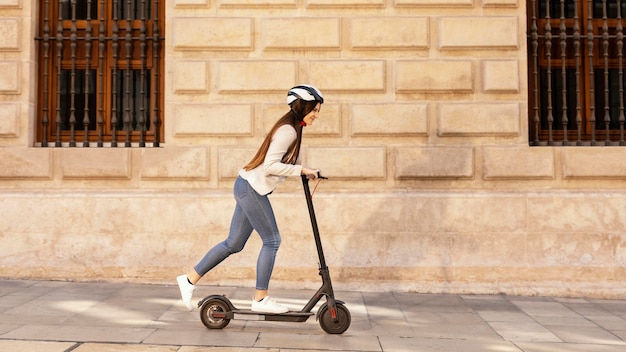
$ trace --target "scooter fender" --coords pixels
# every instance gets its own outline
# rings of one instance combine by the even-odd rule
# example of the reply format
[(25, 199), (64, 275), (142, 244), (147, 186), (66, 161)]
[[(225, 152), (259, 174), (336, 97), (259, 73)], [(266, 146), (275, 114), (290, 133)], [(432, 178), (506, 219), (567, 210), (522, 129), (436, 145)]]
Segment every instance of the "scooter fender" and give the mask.
[[(340, 300), (335, 300), (335, 305), (337, 304), (341, 304), (345, 305), (345, 302)], [(316, 314), (316, 321), (319, 321), (320, 310), (318, 310)]]
[(209, 295), (211, 296), (206, 296), (206, 297), (199, 301), (197, 307), (200, 308), (204, 303), (205, 302), (211, 299), (218, 299), (222, 301), (228, 306), (230, 311), (234, 310), (236, 309), (230, 300), (224, 295)]

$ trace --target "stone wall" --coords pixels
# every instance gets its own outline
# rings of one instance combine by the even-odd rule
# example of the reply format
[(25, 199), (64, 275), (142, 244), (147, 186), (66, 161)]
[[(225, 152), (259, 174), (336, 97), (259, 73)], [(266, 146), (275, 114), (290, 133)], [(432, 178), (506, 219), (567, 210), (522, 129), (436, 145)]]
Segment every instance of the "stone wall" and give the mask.
[[(84, 280), (136, 280), (161, 283), (188, 269), (227, 232), (233, 205), (231, 187), (238, 170), (251, 156), (276, 119), (284, 113), (286, 89), (301, 82), (317, 85), (327, 98), (318, 120), (304, 131), (303, 163), (320, 169), (332, 179), (321, 184), (314, 197), (327, 258), (335, 284), (343, 289), (625, 297), (626, 221), (622, 215), (626, 205), (626, 149), (618, 147), (528, 147), (525, 3), (514, 0), (179, 0), (167, 2), (165, 42), (165, 143), (159, 148), (38, 148), (35, 143), (36, 97), (35, 37), (37, 5), (22, 0), (0, 0), (0, 38), (0, 277)], [(319, 280), (308, 215), (299, 179), (289, 180), (271, 196), (283, 238), (272, 286), (315, 288)], [(228, 259), (203, 281), (210, 284), (252, 286), (259, 241), (253, 237), (244, 252)]]

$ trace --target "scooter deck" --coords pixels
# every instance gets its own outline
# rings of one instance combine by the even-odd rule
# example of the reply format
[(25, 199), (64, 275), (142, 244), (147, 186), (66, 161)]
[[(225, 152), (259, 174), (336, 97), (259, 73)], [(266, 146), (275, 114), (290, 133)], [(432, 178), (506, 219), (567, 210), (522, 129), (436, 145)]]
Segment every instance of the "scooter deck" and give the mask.
[[(290, 311), (286, 313), (277, 314), (271, 313), (267, 313), (255, 312), (248, 309), (234, 309), (234, 310), (222, 313), (226, 319), (259, 321), (276, 321), (299, 322), (305, 322), (310, 317), (315, 314), (312, 312), (302, 312)], [(219, 313), (214, 311), (213, 316), (219, 318)]]

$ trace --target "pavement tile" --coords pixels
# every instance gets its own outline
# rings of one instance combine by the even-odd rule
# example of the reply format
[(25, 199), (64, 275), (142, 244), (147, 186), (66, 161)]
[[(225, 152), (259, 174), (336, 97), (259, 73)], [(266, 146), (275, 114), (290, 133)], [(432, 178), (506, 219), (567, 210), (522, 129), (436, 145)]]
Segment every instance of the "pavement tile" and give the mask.
[(566, 317), (556, 316), (534, 316), (534, 320), (544, 326), (549, 325), (553, 326), (590, 327), (596, 327), (597, 325), (588, 319), (582, 316), (570, 316)]
[(487, 322), (509, 322), (528, 323), (532, 323), (536, 321), (524, 313), (520, 311), (503, 311), (493, 310), (495, 311), (487, 310), (477, 311), (477, 313), (480, 317)]
[(380, 337), (382, 351), (387, 352), (413, 352), (417, 351), (422, 352), (484, 352), (488, 351), (507, 352), (523, 352), (518, 348), (510, 342), (504, 341), (479, 340), (453, 339), (426, 339), (413, 337), (409, 338), (387, 337)]
[[(22, 326), (23, 325), (0, 323), (0, 335), (16, 329)], [(6, 317), (2, 316), (3, 321), (6, 319), (4, 318)]]
[(463, 302), (470, 307), (475, 311), (489, 310), (492, 311), (519, 311), (519, 308), (508, 300), (507, 296), (501, 295), (461, 295)]
[(191, 346), (213, 346), (236, 347), (253, 347), (259, 335), (259, 332), (247, 332), (237, 331), (221, 330), (212, 330), (206, 329), (200, 322), (200, 326), (194, 329), (187, 329), (183, 330), (179, 329), (174, 330), (166, 329), (160, 329), (156, 331), (144, 340), (143, 343), (160, 345), (163, 344)]
[(604, 309), (608, 312), (611, 312), (612, 314), (621, 316), (626, 318), (626, 300), (589, 300), (596, 304)]
[(322, 334), (318, 335), (306, 334), (296, 334), (295, 333), (261, 333), (253, 347), (276, 348), (288, 348), (305, 349), (310, 348), (324, 350), (357, 351), (367, 352), (368, 351), (381, 351), (380, 347), (380, 343), (377, 336), (372, 336), (358, 335), (358, 338), (351, 338), (351, 335), (347, 332), (342, 335), (336, 335)]
[(624, 352), (624, 347), (615, 345), (590, 344), (560, 343), (536, 342), (520, 342), (515, 344), (524, 352)]
[(76, 345), (76, 343), (72, 342), (58, 342), (36, 341), (7, 340), (0, 340), (0, 352), (20, 352), (24, 351), (43, 352), (64, 352)]
[(483, 339), (490, 340), (502, 340), (487, 323), (476, 324), (431, 324), (415, 323), (411, 325), (415, 331), (413, 337), (418, 337), (435, 339), (437, 338), (441, 339), (445, 338), (456, 339), (481, 340)]
[(599, 316), (587, 316), (586, 318), (603, 328), (609, 330), (621, 330), (626, 329), (626, 320), (620, 317), (607, 315)]
[[(544, 326), (565, 342), (572, 343), (582, 343), (595, 344), (614, 345), (612, 344), (626, 346), (626, 342), (613, 334), (605, 330), (598, 327), (562, 326)], [(625, 346), (624, 350), (626, 350)]]
[[(279, 332), (287, 330), (301, 334), (305, 333), (310, 334), (324, 334), (324, 333), (314, 316), (309, 318), (306, 322), (286, 322), (264, 321), (246, 321), (243, 331), (258, 332), (262, 333), (267, 332)], [(230, 323), (227, 329), (231, 329)], [(232, 323), (236, 321), (231, 321)]]
[(411, 324), (446, 324), (465, 325), (484, 324), (483, 319), (478, 315), (474, 313), (434, 312), (418, 312), (412, 311), (405, 313), (407, 322)]
[(526, 322), (493, 322), (489, 324), (495, 331), (498, 334), (505, 340), (516, 342), (521, 341), (534, 341), (557, 342), (563, 342), (559, 338), (540, 324), (533, 322), (530, 323)]
[[(184, 346), (177, 350), (179, 352), (238, 352), (249, 351), (251, 348), (229, 347), (200, 347)], [(305, 352), (303, 351), (292, 350), (284, 349), (275, 349), (255, 348), (254, 351), (257, 352)], [(317, 350), (306, 350), (306, 352), (314, 352)]]
[(0, 295), (1, 299), (0, 300), (0, 313), (2, 313), (12, 309), (25, 303), (32, 300), (33, 298), (28, 296), (10, 293), (6, 295)]
[(2, 335), (1, 338), (28, 340), (65, 341), (111, 342), (117, 342), (140, 343), (155, 330), (153, 329), (130, 328), (122, 327), (105, 327), (56, 325), (29, 325), (18, 328)]
[(512, 302), (516, 305), (523, 311), (527, 314), (531, 316), (544, 316), (567, 317), (580, 317), (580, 315), (559, 302), (541, 302), (525, 301), (513, 300)]
[[(611, 330), (611, 332), (624, 341), (626, 341), (626, 325), (624, 326), (623, 326), (618, 330)], [(621, 329), (625, 329), (623, 330), (621, 330)]]
[[(432, 294), (385, 292), (336, 292), (336, 297), (344, 301), (352, 316), (350, 328), (343, 335), (329, 335), (322, 330), (314, 316), (302, 323), (234, 320), (223, 330), (208, 329), (201, 323), (199, 308), (190, 313), (183, 307), (175, 281), (164, 285), (151, 285), (127, 283), (82, 283), (58, 281), (0, 280), (0, 351), (89, 352), (127, 351), (134, 352), (193, 352), (206, 351), (237, 352), (247, 350), (262, 352), (374, 351), (511, 352), (603, 352), (626, 351), (626, 300), (602, 300), (581, 298), (526, 297), (520, 296)], [(199, 300), (210, 294), (224, 294), (239, 308), (248, 308), (254, 288), (205, 286), (199, 285), (195, 299)], [(271, 294), (294, 310), (300, 310), (316, 291), (273, 289)], [(323, 300), (312, 311), (317, 311)]]
[(600, 305), (584, 300), (584, 302), (566, 303), (563, 304), (570, 309), (581, 315), (590, 316), (600, 316), (607, 315), (608, 311)]
[(5, 296), (15, 292), (18, 292), (34, 284), (34, 281), (24, 280), (2, 280), (2, 285), (0, 285), (0, 296)]
[(460, 296), (454, 295), (419, 294), (418, 295), (409, 293), (394, 293), (394, 296), (402, 307), (403, 311), (418, 312), (424, 312), (429, 311), (433, 312), (462, 313), (472, 313), (473, 309), (465, 303), (465, 302)]
[(355, 334), (363, 334), (381, 336), (390, 336), (407, 337), (414, 336), (415, 332), (412, 326), (405, 321), (401, 320), (387, 319), (377, 319), (369, 322), (369, 327), (358, 326), (353, 323), (348, 331)]
[(91, 343), (85, 343), (76, 348), (71, 352), (121, 352), (119, 351), (128, 352), (177, 352), (180, 350), (180, 346), (165, 346), (151, 345), (129, 344), (113, 344)]
[(20, 310), (2, 313), (2, 320), (8, 322), (15, 324), (26, 325), (44, 324), (53, 325), (61, 324), (73, 315), (69, 313), (65, 314), (53, 314), (49, 311), (42, 309), (39, 315), (36, 310), (24, 310), (20, 309)]

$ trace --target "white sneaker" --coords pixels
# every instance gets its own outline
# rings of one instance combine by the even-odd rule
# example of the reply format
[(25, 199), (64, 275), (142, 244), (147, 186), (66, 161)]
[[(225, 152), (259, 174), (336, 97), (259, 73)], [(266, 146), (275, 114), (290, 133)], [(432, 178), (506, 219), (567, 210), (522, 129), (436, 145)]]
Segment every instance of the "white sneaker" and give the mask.
[(273, 298), (267, 296), (260, 301), (252, 300), (251, 311), (257, 312), (279, 314), (288, 312), (289, 310), (287, 307), (276, 302)]
[(192, 303), (192, 296), (195, 289), (195, 286), (189, 283), (187, 276), (183, 274), (177, 277), (177, 280), (181, 295), (182, 300), (185, 305), (189, 311), (193, 311), (194, 307)]

